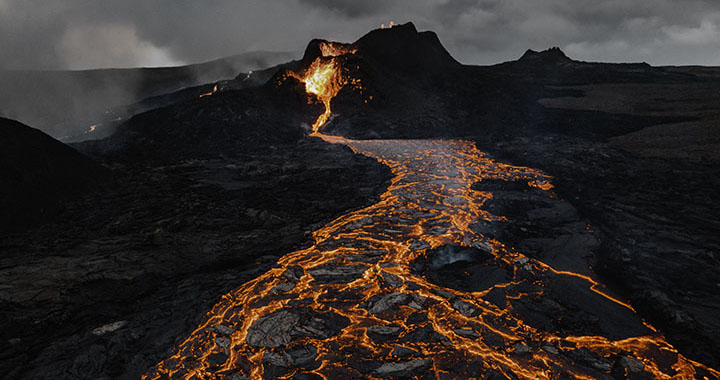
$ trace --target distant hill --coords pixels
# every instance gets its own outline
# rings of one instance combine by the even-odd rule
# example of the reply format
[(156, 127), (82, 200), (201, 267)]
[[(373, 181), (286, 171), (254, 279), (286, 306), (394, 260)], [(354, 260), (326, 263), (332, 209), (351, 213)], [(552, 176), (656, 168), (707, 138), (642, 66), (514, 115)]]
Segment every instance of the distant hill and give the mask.
[(0, 70), (0, 116), (16, 119), (38, 128), (56, 138), (81, 135), (90, 129), (90, 125), (109, 122), (123, 115), (116, 112), (116, 108), (137, 102), (143, 99), (179, 90), (186, 87), (233, 78), (239, 74), (276, 65), (293, 59), (295, 54), (286, 52), (251, 52), (202, 63), (176, 67), (84, 70), (80, 71), (17, 71)]
[(49, 218), (59, 210), (64, 202), (86, 191), (105, 177), (107, 170), (73, 149), (38, 130), (12, 120), (0, 118), (0, 210), (0, 233), (20, 230)]

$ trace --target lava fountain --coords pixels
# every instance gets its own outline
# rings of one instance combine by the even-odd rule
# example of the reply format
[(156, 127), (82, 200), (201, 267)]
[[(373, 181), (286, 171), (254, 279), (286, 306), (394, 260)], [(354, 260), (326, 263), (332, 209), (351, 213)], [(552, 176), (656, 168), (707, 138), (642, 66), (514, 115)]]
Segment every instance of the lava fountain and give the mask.
[(325, 110), (323, 114), (319, 116), (313, 125), (311, 135), (317, 135), (320, 129), (328, 120), (332, 114), (331, 107), (331, 101), (339, 92), (343, 87), (349, 83), (357, 84), (357, 81), (351, 81), (343, 74), (341, 65), (339, 63), (339, 57), (346, 54), (354, 54), (356, 49), (343, 45), (327, 42), (322, 42), (318, 45), (322, 55), (314, 60), (310, 66), (306, 69), (304, 75), (300, 75), (295, 72), (288, 74), (305, 84), (306, 92), (314, 95), (324, 104)]

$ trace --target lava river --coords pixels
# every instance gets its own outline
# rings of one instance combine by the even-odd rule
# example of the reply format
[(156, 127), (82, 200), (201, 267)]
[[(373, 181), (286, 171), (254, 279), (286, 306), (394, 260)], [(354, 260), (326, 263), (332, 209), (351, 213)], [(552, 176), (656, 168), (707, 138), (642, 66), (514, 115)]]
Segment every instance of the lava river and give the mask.
[[(482, 180), (528, 182), (530, 191), (553, 198), (549, 177), (536, 170), (493, 162), (469, 142), (454, 140), (387, 140), (357, 141), (321, 135), (328, 142), (345, 144), (358, 153), (377, 159), (391, 168), (395, 178), (378, 203), (342, 216), (313, 233), (314, 243), (310, 248), (284, 255), (273, 269), (228, 294), (208, 313), (205, 320), (176, 350), (175, 354), (158, 364), (145, 378), (228, 379), (292, 378), (301, 379), (400, 378), (607, 378), (619, 368), (627, 375), (640, 374), (654, 378), (718, 378), (718, 372), (683, 357), (662, 336), (636, 316), (632, 308), (606, 294), (601, 285), (588, 276), (558, 270), (486, 236), (478, 225), (501, 223), (506, 219), (483, 209), (494, 194), (482, 190)], [(575, 281), (565, 290), (607, 309), (608, 315), (624, 311), (644, 327), (643, 334), (617, 339), (594, 335), (566, 335), (530, 326), (515, 309), (515, 303), (528, 299), (546, 303), (546, 288), (558, 278), (571, 278)], [(511, 274), (511, 278), (480, 292), (466, 292), (435, 285), (413, 269), (412, 262), (445, 245), (472, 247)], [(504, 302), (490, 301), (488, 294), (499, 289), (506, 295)]]

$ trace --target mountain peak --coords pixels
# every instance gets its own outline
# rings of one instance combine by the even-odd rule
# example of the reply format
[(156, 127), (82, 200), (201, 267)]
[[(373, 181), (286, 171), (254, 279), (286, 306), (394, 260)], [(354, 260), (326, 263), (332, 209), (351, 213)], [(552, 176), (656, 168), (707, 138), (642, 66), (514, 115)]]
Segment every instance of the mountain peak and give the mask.
[(536, 62), (549, 64), (552, 63), (564, 63), (573, 61), (558, 47), (552, 47), (552, 48), (539, 52), (532, 50), (527, 50), (519, 60), (523, 62)]
[(306, 48), (302, 61), (302, 65), (307, 66), (318, 57), (323, 56), (322, 48), (325, 43), (354, 50), (358, 55), (380, 64), (384, 66), (409, 72), (430, 71), (460, 65), (444, 47), (435, 33), (431, 31), (418, 32), (412, 21), (387, 28), (376, 29), (369, 32), (352, 44), (346, 44), (317, 39), (313, 39)]
[(430, 31), (419, 32), (412, 22), (371, 31), (352, 44), (358, 48), (358, 53), (368, 58), (375, 60), (384, 65), (405, 70), (413, 71), (438, 69), (460, 65), (444, 47), (435, 33)]

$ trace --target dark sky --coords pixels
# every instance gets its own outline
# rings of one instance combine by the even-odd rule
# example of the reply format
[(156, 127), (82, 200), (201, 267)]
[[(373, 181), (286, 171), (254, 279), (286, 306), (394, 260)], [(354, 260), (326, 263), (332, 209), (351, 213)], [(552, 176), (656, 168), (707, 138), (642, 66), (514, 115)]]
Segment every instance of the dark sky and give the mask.
[(583, 60), (608, 61), (645, 61), (655, 65), (686, 64), (720, 65), (720, 0), (339, 0), (10, 0), (0, 0), (0, 68), (47, 69), (152, 66), (197, 62), (254, 50), (285, 51), (302, 51), (309, 40), (315, 37), (351, 42), (382, 23), (413, 21), (420, 30), (434, 30), (452, 54), (463, 63), (488, 64), (517, 58), (525, 50), (559, 46), (571, 57)]

